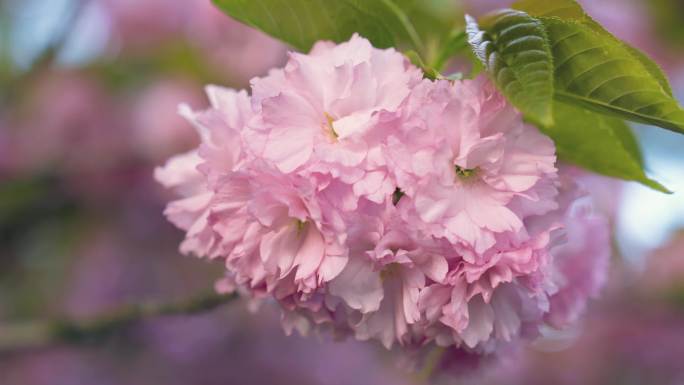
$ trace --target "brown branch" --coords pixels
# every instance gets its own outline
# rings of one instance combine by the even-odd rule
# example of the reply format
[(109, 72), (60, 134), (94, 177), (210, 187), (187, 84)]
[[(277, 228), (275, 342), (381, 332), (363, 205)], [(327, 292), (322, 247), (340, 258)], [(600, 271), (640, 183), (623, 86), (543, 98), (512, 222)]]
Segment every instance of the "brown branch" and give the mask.
[(140, 321), (161, 316), (167, 316), (190, 315), (212, 310), (237, 298), (237, 295), (221, 295), (212, 293), (197, 296), (181, 302), (155, 304), (138, 304), (125, 306), (117, 310), (86, 320), (43, 320), (23, 322), (9, 325), (0, 325), (0, 353), (6, 353), (58, 344), (78, 344), (99, 342)]

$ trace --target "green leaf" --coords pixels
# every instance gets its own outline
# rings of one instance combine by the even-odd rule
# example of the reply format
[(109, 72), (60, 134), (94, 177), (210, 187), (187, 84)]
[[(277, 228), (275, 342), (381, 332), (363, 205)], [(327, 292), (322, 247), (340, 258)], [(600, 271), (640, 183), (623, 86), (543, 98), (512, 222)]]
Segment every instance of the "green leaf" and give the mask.
[(358, 33), (371, 41), (373, 45), (380, 48), (395, 47), (404, 42), (409, 42), (418, 52), (423, 50), (420, 38), (403, 9), (412, 7), (415, 0), (376, 0), (372, 1), (360, 0), (212, 0), (220, 9), (232, 17), (246, 24), (259, 29), (268, 34), (287, 43), (300, 51), (308, 51), (316, 41), (325, 40), (340, 42), (348, 40), (353, 33)]
[(438, 72), (442, 69), (435, 66), (437, 57), (449, 49), (452, 43), (453, 31), (463, 31), (463, 19), (456, 3), (452, 0), (393, 0), (394, 3), (408, 16), (410, 23), (415, 30), (424, 48), (419, 52), (421, 56), (429, 66), (433, 68)]
[(684, 134), (684, 111), (662, 86), (659, 82), (625, 45), (604, 35), (585, 23), (555, 18), (543, 18), (543, 22), (546, 27), (553, 53), (555, 68), (555, 85), (557, 98), (565, 102), (576, 104), (595, 111), (612, 115), (642, 123), (655, 125)]
[(590, 171), (600, 174), (621, 179), (639, 182), (658, 191), (669, 193), (669, 190), (659, 183), (647, 177), (644, 170), (642, 156), (636, 139), (629, 126), (622, 120), (598, 114), (588, 110), (560, 102), (554, 102), (555, 124), (539, 129), (554, 140), (560, 160), (577, 165)]
[(673, 97), (673, 91), (670, 84), (668, 79), (664, 72), (660, 67), (660, 66), (653, 61), (645, 54), (641, 51), (623, 42), (623, 44), (627, 50), (643, 64), (646, 69), (660, 84), (663, 89), (669, 96)]
[(618, 138), (620, 139), (625, 150), (629, 152), (642, 168), (645, 168), (645, 163), (639, 142), (632, 129), (625, 121), (610, 117), (603, 116), (604, 119), (613, 120), (617, 121), (612, 126)]
[(567, 20), (583, 20), (587, 18), (587, 15), (579, 3), (573, 0), (520, 0), (513, 3), (512, 8), (523, 11), (535, 17), (556, 17)]
[(552, 57), (544, 27), (540, 21), (521, 11), (503, 10), (491, 14), (481, 19), (479, 25), (471, 16), (466, 16), (468, 40), (477, 56), (485, 65), (499, 88), (512, 103), (525, 114), (526, 118), (536, 123), (547, 125), (553, 123), (552, 104), (554, 91)]
[(648, 2), (644, 2), (652, 18), (651, 22), (655, 31), (665, 44), (670, 48), (679, 52), (684, 48), (684, 24), (682, 21), (682, 15), (684, 15), (684, 2), (680, 1), (666, 0), (649, 0)]
[(665, 91), (671, 96), (673, 95), (671, 87), (667, 78), (664, 72), (657, 64), (641, 51), (618, 39), (592, 18), (584, 11), (580, 4), (573, 0), (519, 0), (513, 4), (513, 8), (526, 12), (531, 15), (537, 17), (553, 17), (580, 22), (585, 24), (604, 36), (620, 44), (624, 47), (638, 60), (643, 64), (646, 69), (653, 77), (657, 79)]
[(411, 1), (401, 0), (393, 0), (409, 17), (413, 25), (426, 46), (425, 57), (431, 58), (444, 44), (449, 35), (450, 31), (460, 24), (462, 25), (462, 15), (459, 11), (456, 3), (452, 0), (415, 0)]

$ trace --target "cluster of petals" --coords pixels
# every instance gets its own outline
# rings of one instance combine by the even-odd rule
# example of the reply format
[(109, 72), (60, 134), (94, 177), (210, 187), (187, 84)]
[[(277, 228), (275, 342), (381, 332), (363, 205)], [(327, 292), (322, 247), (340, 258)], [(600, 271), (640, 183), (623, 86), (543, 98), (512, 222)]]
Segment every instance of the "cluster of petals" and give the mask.
[(537, 335), (543, 326), (561, 327), (574, 320), (600, 288), (608, 257), (608, 238), (605, 221), (595, 215), (573, 181), (557, 170), (554, 143), (522, 118), (485, 78), (457, 81), (422, 79), (422, 72), (394, 49), (378, 50), (360, 36), (339, 45), (320, 41), (308, 55), (291, 53), (287, 65), (251, 82), (251, 93), (211, 86), (206, 89), (212, 106), (203, 112), (181, 107), (181, 112), (197, 129), (203, 142), (197, 150), (173, 158), (155, 173), (158, 180), (182, 196), (165, 209), (168, 219), (187, 233), (180, 251), (225, 262), (226, 276), (216, 286), (223, 291), (237, 290), (256, 299), (275, 299), (282, 308), (285, 330), (332, 329), (338, 335), (351, 335), (361, 340), (376, 339), (389, 348), (396, 344), (415, 349), (434, 344), (478, 353), (491, 351), (503, 344)]

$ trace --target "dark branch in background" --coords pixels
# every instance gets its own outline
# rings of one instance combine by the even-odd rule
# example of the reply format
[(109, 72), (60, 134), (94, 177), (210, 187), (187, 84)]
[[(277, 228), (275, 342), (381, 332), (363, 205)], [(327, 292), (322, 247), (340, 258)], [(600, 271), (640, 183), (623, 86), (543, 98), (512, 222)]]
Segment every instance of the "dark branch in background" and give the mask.
[(119, 309), (88, 320), (62, 320), (30, 321), (9, 325), (0, 325), (0, 353), (9, 353), (27, 349), (37, 348), (57, 344), (83, 344), (100, 342), (141, 321), (161, 316), (175, 316), (190, 315), (212, 310), (237, 298), (237, 295), (221, 295), (213, 293), (207, 293), (179, 302), (152, 304), (138, 304), (125, 306)]

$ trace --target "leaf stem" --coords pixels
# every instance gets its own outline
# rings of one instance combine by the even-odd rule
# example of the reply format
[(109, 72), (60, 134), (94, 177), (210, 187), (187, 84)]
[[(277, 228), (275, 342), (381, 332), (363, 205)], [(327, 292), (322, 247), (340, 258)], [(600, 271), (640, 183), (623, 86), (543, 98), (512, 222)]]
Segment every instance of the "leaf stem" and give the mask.
[(419, 384), (427, 384), (442, 360), (443, 357), (446, 352), (446, 348), (438, 346), (435, 346), (427, 355), (424, 364), (423, 368), (416, 374), (416, 379)]

